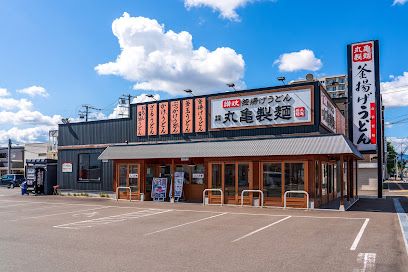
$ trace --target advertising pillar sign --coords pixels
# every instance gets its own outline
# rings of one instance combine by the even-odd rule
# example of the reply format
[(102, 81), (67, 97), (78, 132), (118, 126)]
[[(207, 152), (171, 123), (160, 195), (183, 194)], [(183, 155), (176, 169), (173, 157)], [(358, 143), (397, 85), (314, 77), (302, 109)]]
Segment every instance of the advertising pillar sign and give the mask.
[(377, 154), (378, 182), (378, 197), (382, 198), (382, 180), (383, 182), (382, 163), (383, 150), (382, 137), (382, 122), (380, 102), (379, 61), (379, 42), (376, 40), (351, 44), (347, 46), (348, 66), (348, 82), (349, 126), (349, 137), (359, 150), (365, 153)]
[(357, 146), (360, 151), (376, 151), (377, 147), (376, 130), (377, 132), (376, 116), (377, 108), (376, 110), (377, 100), (376, 95), (379, 90), (376, 85), (377, 78), (376, 77), (376, 70), (378, 66), (378, 60), (375, 60), (375, 41), (368, 41), (370, 42), (357, 43), (349, 45), (350, 61), (349, 70), (351, 83), (349, 87), (349, 101), (352, 106), (351, 108), (353, 112), (351, 116), (352, 124), (350, 132), (350, 137)]

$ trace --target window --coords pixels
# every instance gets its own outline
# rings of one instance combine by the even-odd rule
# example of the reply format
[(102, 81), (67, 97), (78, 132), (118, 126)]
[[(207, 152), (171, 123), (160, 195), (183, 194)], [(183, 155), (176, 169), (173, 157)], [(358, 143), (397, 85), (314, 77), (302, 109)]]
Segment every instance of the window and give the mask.
[(213, 164), (212, 167), (212, 184), (211, 188), (216, 189), (221, 189), (222, 187), (222, 164)]
[(265, 197), (281, 197), (282, 193), (282, 170), (281, 163), (264, 163), (263, 166), (263, 185)]
[(235, 196), (235, 164), (225, 164), (224, 167), (224, 185), (225, 195), (228, 196)]
[(317, 160), (315, 163), (315, 200), (320, 200), (320, 192), (319, 181), (320, 183), (319, 178), (319, 171), (320, 171), (319, 167), (319, 163)]
[(195, 165), (192, 169), (192, 183), (195, 184), (203, 184), (204, 182), (205, 169), (203, 164), (197, 164), (199, 165)]
[(327, 194), (327, 189), (328, 177), (327, 168), (328, 168), (326, 163), (322, 163), (322, 169), (321, 167), (322, 171), (322, 196), (326, 196)]
[[(300, 190), (305, 190), (304, 185), (304, 164), (302, 163), (285, 163), (285, 191)], [(304, 195), (302, 194), (293, 194), (293, 197), (304, 197)]]
[(101, 163), (98, 159), (99, 154), (95, 153), (92, 153), (88, 154), (79, 154), (79, 163), (78, 167), (79, 175), (78, 173), (79, 181), (100, 181), (101, 179)]

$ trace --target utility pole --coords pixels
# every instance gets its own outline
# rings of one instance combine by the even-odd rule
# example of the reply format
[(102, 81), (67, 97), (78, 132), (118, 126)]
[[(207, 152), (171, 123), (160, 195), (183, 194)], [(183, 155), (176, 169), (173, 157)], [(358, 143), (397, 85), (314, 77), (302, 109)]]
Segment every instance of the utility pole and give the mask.
[(80, 119), (81, 119), (85, 118), (85, 122), (88, 122), (89, 118), (89, 114), (91, 113), (90, 109), (91, 110), (101, 111), (101, 109), (94, 107), (95, 106), (84, 104), (86, 105), (82, 105), (83, 110), (81, 110), (79, 111), (79, 115)]
[[(119, 107), (122, 108), (127, 108), (127, 117), (130, 117), (131, 115), (131, 104), (132, 98), (136, 98), (138, 96), (133, 96), (129, 94), (123, 94), (119, 99)], [(123, 117), (126, 114), (123, 112), (119, 112), (121, 113), (117, 114)], [(128, 102), (126, 104), (128, 105), (124, 106), (125, 105), (124, 101)]]
[(8, 163), (7, 173), (10, 174), (11, 174), (11, 147), (12, 143), (10, 138), (8, 141), (8, 153), (7, 157)]

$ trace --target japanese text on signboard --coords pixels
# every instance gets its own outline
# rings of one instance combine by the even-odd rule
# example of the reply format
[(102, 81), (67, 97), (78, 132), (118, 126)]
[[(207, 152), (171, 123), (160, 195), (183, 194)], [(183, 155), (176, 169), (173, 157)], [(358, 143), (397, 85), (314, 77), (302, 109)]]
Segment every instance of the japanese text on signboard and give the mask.
[(376, 150), (376, 101), (375, 97), (376, 93), (375, 80), (375, 72), (374, 51), (374, 42), (370, 42), (351, 44), (352, 87), (351, 85), (353, 112), (353, 143), (357, 145), (360, 151)]
[(327, 95), (323, 92), (321, 92), (321, 123), (327, 128), (333, 132), (336, 132), (336, 113), (337, 115), (336, 109), (334, 105), (330, 100)]
[(295, 90), (274, 92), (270, 92), (234, 97), (211, 99), (211, 128), (214, 129), (241, 127), (284, 125), (299, 123), (307, 123), (312, 121), (312, 101), (310, 89)]

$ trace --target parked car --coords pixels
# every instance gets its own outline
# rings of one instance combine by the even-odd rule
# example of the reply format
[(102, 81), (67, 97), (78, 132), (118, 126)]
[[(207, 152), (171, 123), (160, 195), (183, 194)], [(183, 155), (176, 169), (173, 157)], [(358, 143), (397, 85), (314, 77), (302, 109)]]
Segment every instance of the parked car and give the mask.
[(10, 188), (13, 188), (20, 185), (25, 179), (24, 175), (18, 174), (6, 174), (8, 175), (3, 175), (1, 178), (1, 183), (2, 185), (6, 185)]

